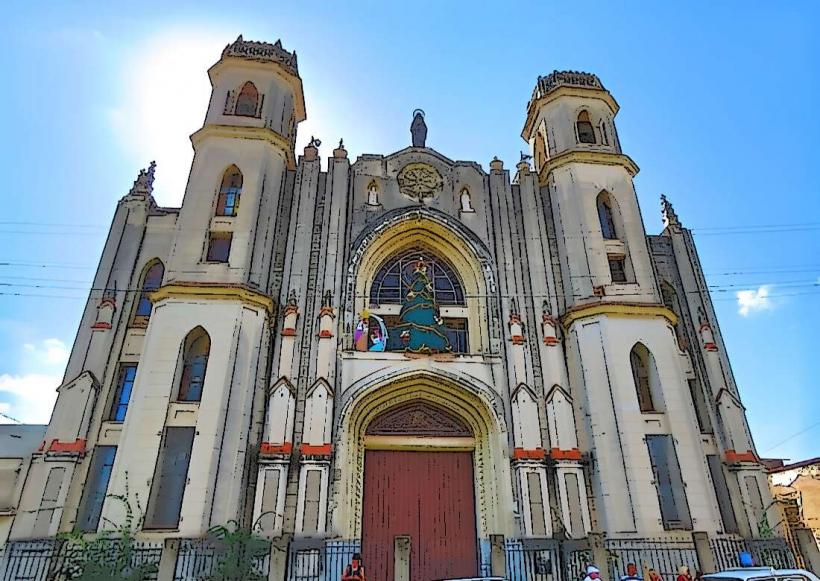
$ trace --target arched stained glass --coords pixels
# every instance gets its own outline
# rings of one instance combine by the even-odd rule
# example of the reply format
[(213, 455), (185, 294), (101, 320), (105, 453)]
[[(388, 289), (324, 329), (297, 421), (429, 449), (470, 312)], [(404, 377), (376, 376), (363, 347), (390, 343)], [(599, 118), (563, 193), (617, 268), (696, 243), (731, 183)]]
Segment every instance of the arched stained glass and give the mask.
[(413, 273), (420, 258), (427, 264), (427, 274), (433, 286), (433, 293), (435, 301), (438, 305), (465, 305), (463, 288), (453, 268), (443, 260), (423, 250), (415, 249), (392, 258), (385, 262), (375, 276), (371, 287), (370, 298), (370, 303), (375, 305), (386, 304), (401, 304), (411, 286), (413, 279)]

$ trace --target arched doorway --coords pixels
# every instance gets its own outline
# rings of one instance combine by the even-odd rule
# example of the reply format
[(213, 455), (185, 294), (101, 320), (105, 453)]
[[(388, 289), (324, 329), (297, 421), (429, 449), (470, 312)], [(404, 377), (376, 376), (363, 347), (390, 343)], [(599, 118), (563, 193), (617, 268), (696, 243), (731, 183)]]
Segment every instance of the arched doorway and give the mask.
[(398, 535), (410, 537), (410, 578), (421, 581), (476, 576), (478, 569), (475, 490), (473, 467), (476, 440), (473, 431), (465, 421), (441, 407), (423, 399), (416, 399), (390, 407), (372, 419), (365, 430), (365, 449), (362, 524), (362, 548), (364, 561), (371, 579), (394, 579), (395, 539)]

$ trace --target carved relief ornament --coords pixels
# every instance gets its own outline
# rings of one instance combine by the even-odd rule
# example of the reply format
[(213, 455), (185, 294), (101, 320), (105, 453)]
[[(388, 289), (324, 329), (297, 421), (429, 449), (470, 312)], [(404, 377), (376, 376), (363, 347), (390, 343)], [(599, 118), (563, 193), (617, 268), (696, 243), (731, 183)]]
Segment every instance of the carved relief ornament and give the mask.
[(399, 173), (397, 177), (401, 193), (406, 196), (420, 200), (434, 196), (441, 190), (443, 183), (442, 175), (433, 167), (424, 163), (410, 163), (403, 168)]

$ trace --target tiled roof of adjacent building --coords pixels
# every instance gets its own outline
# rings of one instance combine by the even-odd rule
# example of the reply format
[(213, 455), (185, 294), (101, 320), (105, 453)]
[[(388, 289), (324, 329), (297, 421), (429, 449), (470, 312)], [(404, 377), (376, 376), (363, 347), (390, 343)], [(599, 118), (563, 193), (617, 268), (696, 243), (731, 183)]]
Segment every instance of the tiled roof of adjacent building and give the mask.
[(231, 56), (261, 61), (274, 62), (281, 64), (292, 72), (298, 75), (298, 68), (296, 52), (289, 52), (282, 47), (281, 40), (271, 43), (244, 40), (241, 34), (235, 42), (226, 46), (222, 53), (222, 57)]

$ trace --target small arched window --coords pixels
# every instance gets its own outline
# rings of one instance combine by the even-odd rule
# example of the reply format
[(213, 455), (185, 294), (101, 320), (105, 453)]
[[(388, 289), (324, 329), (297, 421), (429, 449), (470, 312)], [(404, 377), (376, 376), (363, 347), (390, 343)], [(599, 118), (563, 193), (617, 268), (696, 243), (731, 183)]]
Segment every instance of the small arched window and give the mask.
[(652, 384), (657, 381), (656, 373), (652, 356), (648, 349), (641, 343), (637, 343), (632, 349), (630, 353), (630, 362), (634, 381), (637, 393), (639, 405), (641, 412), (652, 412), (657, 411), (652, 393), (658, 388)]
[(164, 264), (159, 260), (154, 260), (148, 265), (144, 271), (140, 288), (140, 293), (133, 319), (134, 326), (146, 326), (152, 312), (152, 303), (150, 299), (151, 293), (158, 289), (161, 285), (164, 274)]
[(257, 113), (259, 94), (257, 89), (253, 83), (249, 81), (244, 84), (237, 97), (234, 114), (238, 116), (244, 116), (255, 117)]
[(216, 214), (219, 216), (237, 216), (243, 181), (243, 177), (241, 172), (236, 165), (232, 165), (224, 172), (219, 191), (217, 210)]
[(177, 401), (197, 402), (201, 401), (210, 348), (210, 337), (202, 327), (197, 327), (186, 336), (182, 349), (181, 369)]
[(579, 113), (576, 123), (576, 125), (579, 143), (595, 144), (596, 142), (593, 126), (590, 120), (589, 113), (585, 110)]
[(611, 240), (618, 239), (613, 216), (612, 203), (609, 196), (606, 192), (600, 192), (596, 201), (597, 208), (602, 234), (604, 239)]

